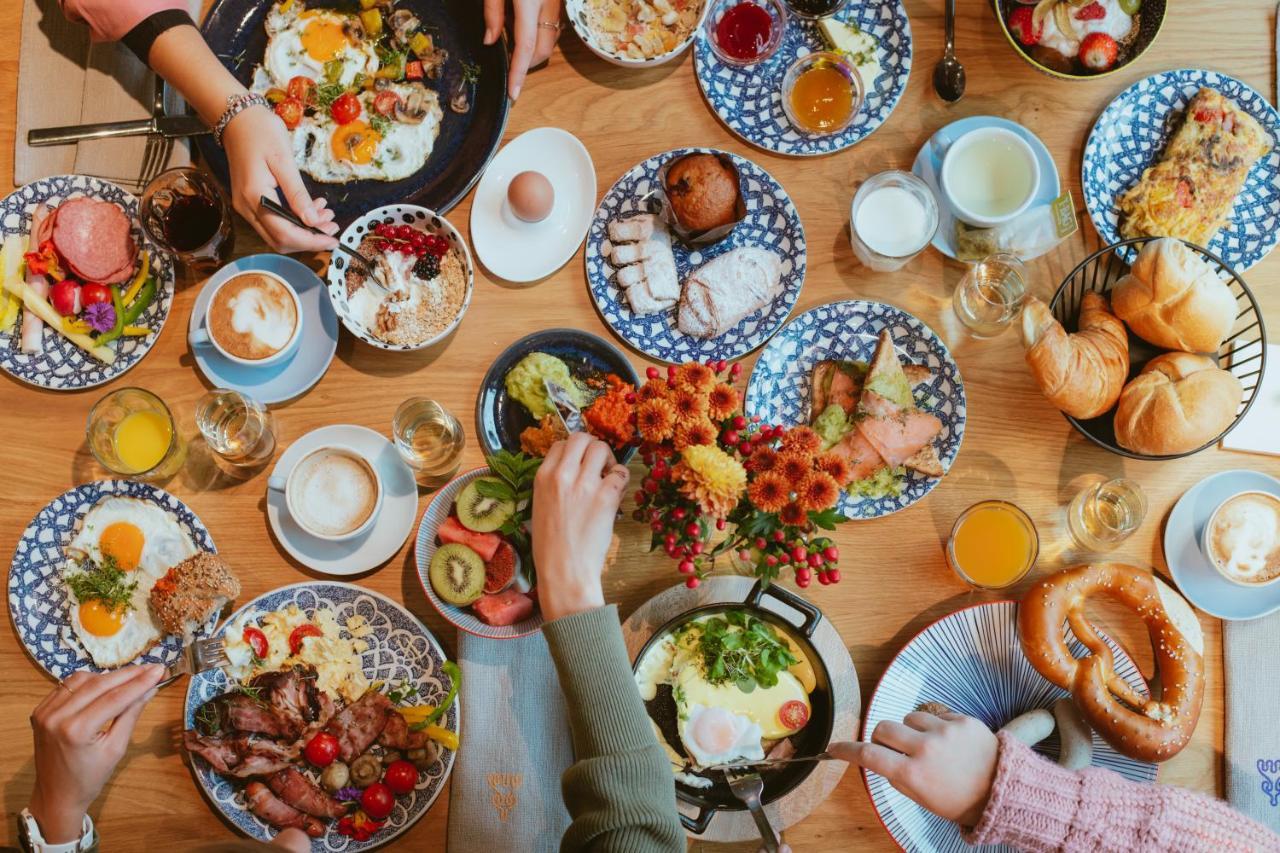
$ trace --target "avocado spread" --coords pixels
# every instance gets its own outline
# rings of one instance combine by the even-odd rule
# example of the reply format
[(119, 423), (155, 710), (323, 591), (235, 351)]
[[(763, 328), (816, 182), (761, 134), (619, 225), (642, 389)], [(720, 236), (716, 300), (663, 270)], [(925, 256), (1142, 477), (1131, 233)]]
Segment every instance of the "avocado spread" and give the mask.
[(540, 352), (534, 352), (525, 356), (506, 376), (504, 382), (507, 394), (525, 406), (533, 417), (538, 420), (555, 411), (553, 405), (549, 399), (544, 386), (544, 380), (549, 380), (565, 389), (572, 400), (580, 409), (586, 406), (587, 402), (584, 390), (572, 376), (567, 365), (559, 358)]

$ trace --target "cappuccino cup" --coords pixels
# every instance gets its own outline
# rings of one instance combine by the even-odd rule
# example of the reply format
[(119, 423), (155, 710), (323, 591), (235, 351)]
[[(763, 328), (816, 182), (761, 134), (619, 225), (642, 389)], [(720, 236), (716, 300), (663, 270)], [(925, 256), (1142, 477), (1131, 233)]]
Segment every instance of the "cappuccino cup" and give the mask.
[(263, 270), (250, 270), (237, 273), (219, 284), (206, 306), (203, 324), (192, 331), (189, 340), (192, 346), (211, 346), (230, 361), (249, 366), (263, 366), (279, 361), (293, 352), (301, 336), (302, 314), (300, 301), (295, 291), (282, 277)]
[(1217, 571), (1227, 580), (1236, 585), (1254, 588), (1270, 585), (1280, 580), (1280, 498), (1267, 492), (1248, 491), (1231, 496), (1215, 510), (1205, 528), (1201, 544), (1205, 555)]
[(342, 541), (361, 535), (371, 527), (380, 509), (383, 495), (381, 480), (373, 464), (361, 454), (350, 448), (339, 445), (330, 445), (316, 449), (299, 460), (286, 475), (272, 475), (268, 481), (268, 489), (284, 493), (287, 508), (294, 521), (306, 532), (318, 538), (333, 541)]

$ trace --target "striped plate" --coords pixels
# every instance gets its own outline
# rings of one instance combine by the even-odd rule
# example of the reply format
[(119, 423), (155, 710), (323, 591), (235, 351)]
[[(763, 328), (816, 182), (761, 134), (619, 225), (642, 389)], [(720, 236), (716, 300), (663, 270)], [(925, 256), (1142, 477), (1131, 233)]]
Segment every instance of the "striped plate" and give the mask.
[[(1037, 674), (1022, 652), (1017, 631), (1017, 601), (1002, 601), (966, 608), (936, 621), (911, 640), (890, 663), (871, 698), (863, 728), (864, 741), (882, 720), (900, 721), (924, 702), (939, 702), (957, 712), (978, 718), (994, 731), (1025, 711), (1047, 707), (1066, 693)], [(895, 842), (905, 850), (962, 853), (974, 850), (962, 840), (957, 824), (930, 813), (893, 788), (882, 776), (863, 770), (864, 779), (878, 816)], [(1114, 771), (1128, 780), (1151, 783), (1156, 779), (1157, 765), (1134, 760), (1118, 753), (1095, 733), (1093, 737), (1094, 765)], [(1109, 637), (1101, 637), (1114, 652), (1116, 673), (1144, 694), (1148, 688), (1129, 655)], [(1055, 761), (1059, 752), (1056, 733), (1038, 746), (1036, 750)], [(1075, 657), (1086, 655), (1085, 648), (1069, 635), (1069, 645)]]

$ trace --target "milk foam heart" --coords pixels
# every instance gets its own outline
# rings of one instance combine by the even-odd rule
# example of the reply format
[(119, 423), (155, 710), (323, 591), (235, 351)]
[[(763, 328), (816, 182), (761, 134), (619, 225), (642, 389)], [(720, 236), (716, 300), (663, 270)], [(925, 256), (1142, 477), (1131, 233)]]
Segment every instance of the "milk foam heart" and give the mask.
[(294, 338), (298, 324), (298, 315), (296, 301), (290, 289), (278, 279), (260, 272), (248, 272), (230, 278), (221, 286), (211, 302), (208, 317), (209, 334), (221, 348), (234, 357), (250, 360), (268, 359), (284, 350)]

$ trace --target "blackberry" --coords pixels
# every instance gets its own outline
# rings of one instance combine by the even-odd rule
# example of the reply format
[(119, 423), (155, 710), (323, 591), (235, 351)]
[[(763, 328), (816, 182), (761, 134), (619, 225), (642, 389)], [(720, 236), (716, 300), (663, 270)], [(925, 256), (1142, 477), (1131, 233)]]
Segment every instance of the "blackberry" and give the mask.
[(440, 272), (440, 259), (434, 255), (430, 254), (425, 254), (418, 258), (413, 268), (413, 274), (420, 279), (424, 281), (429, 281), (437, 277)]

